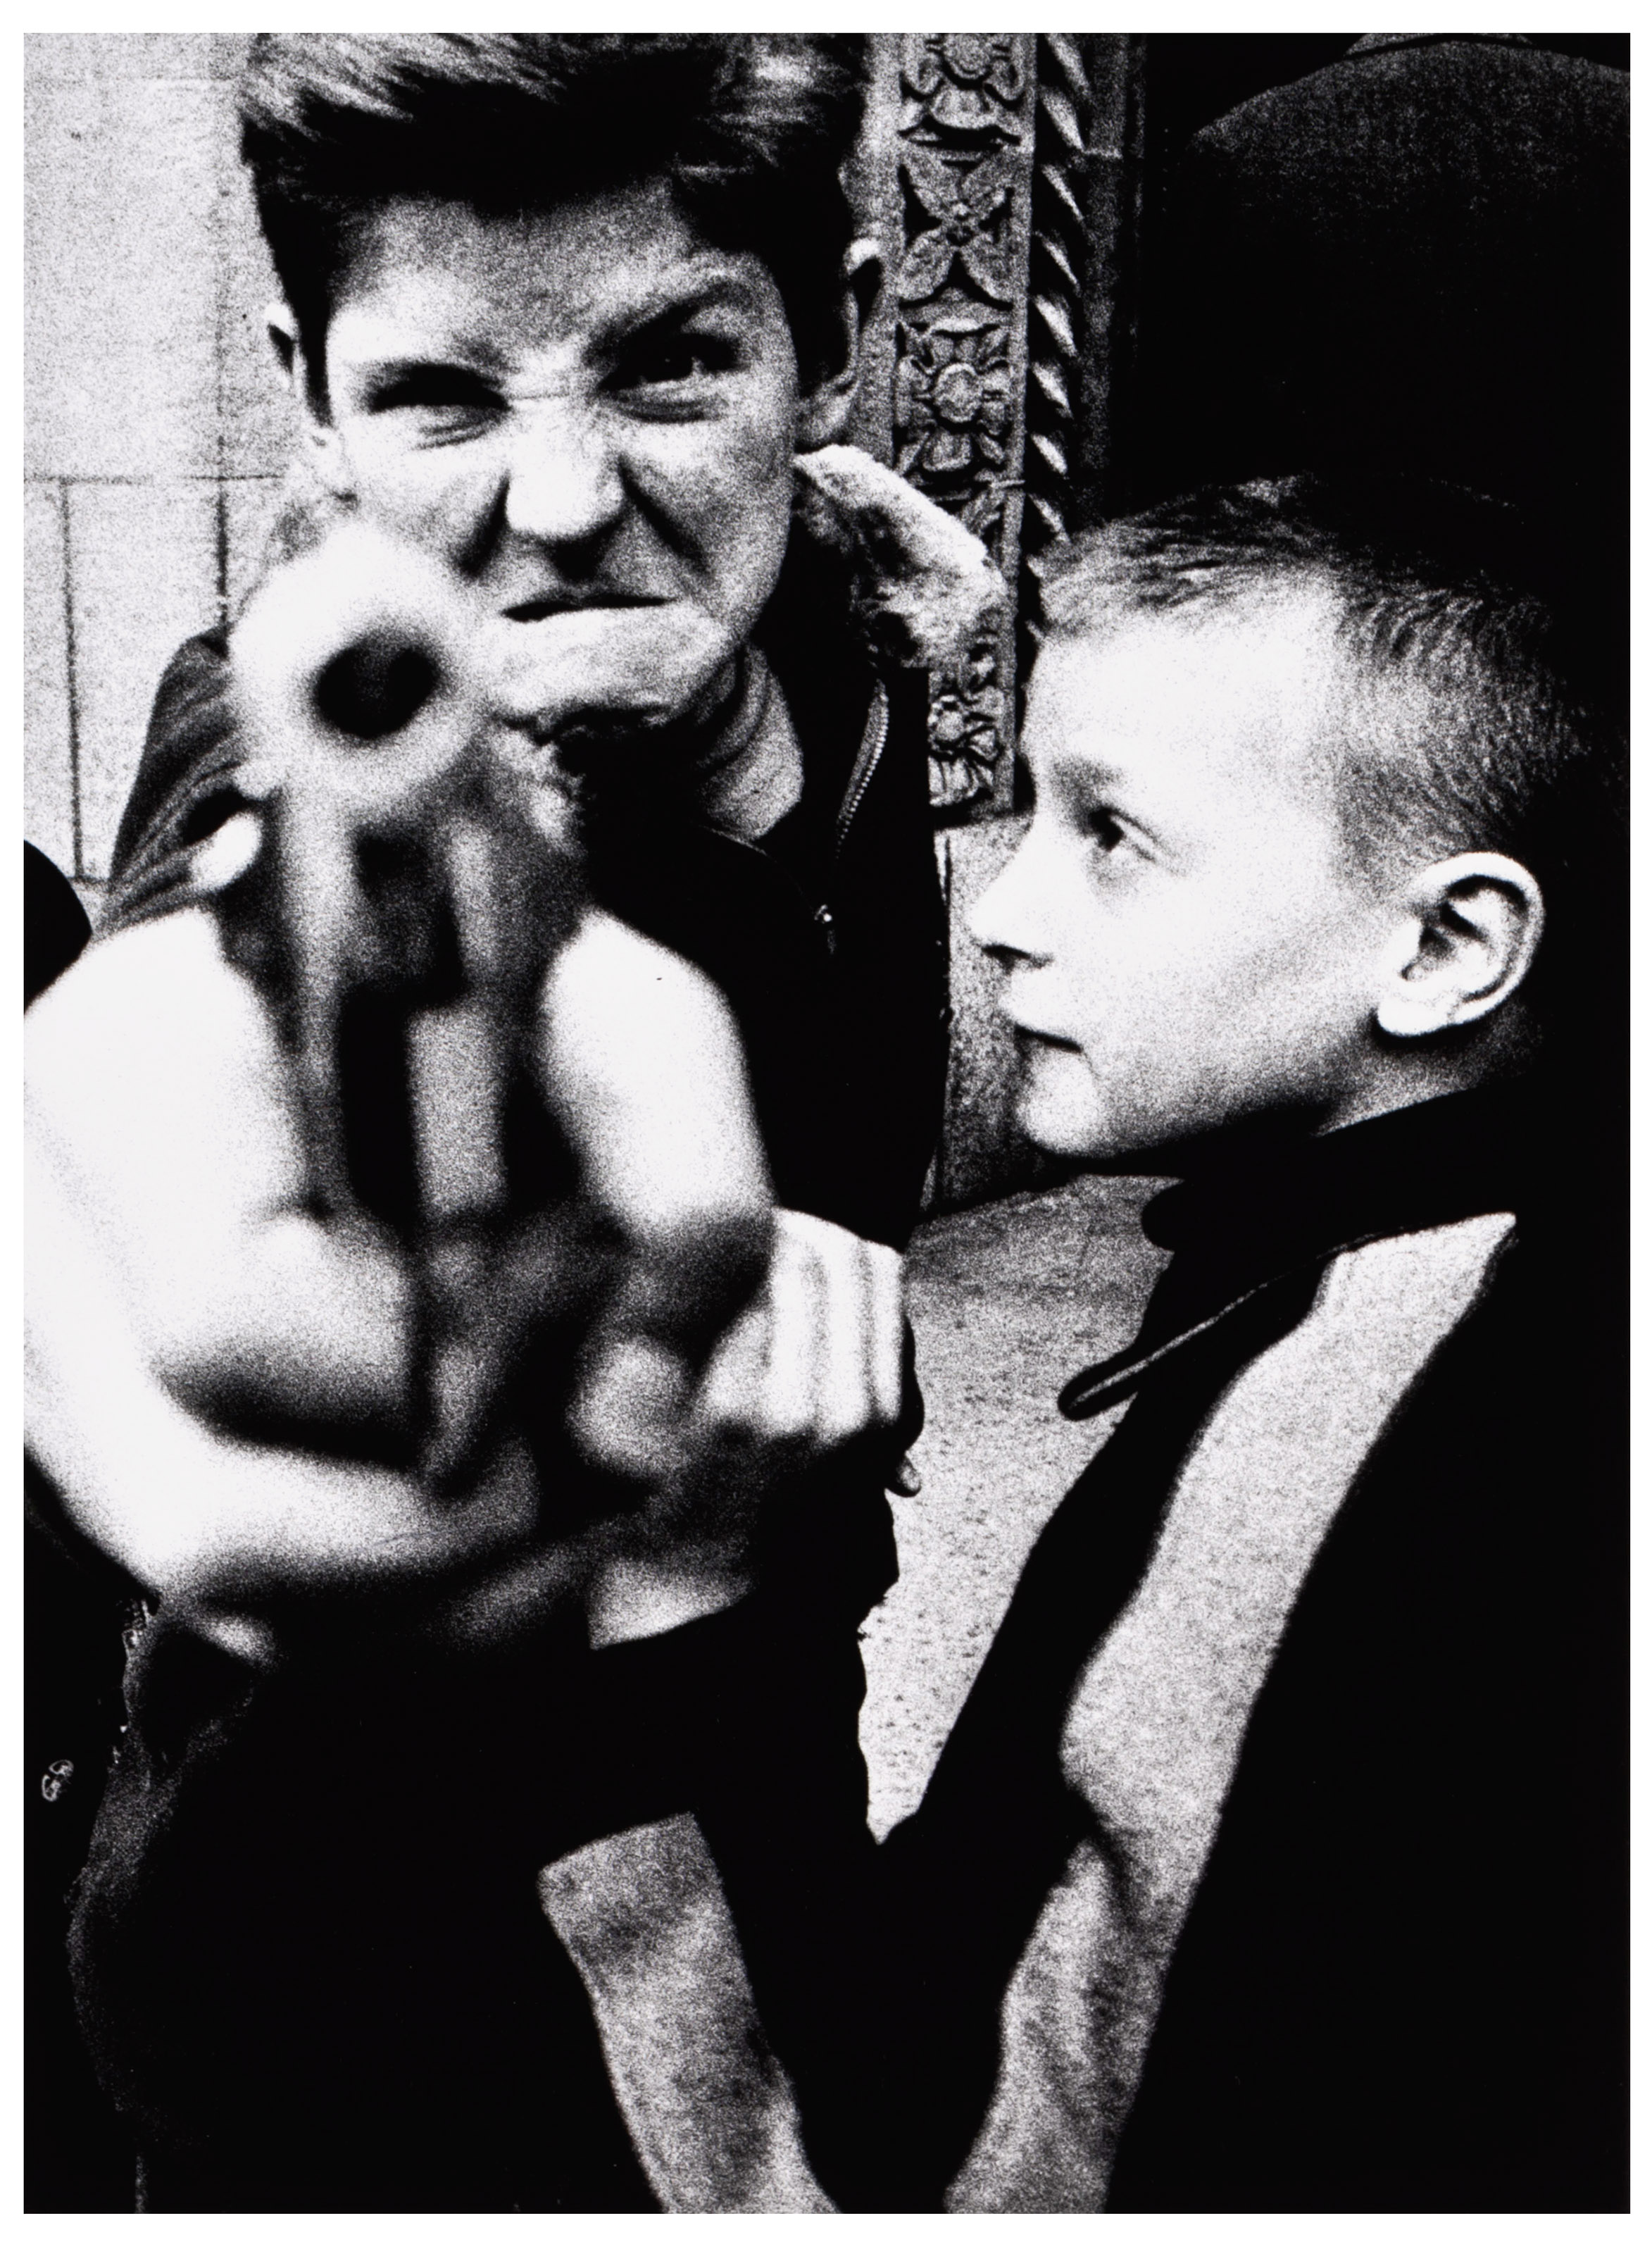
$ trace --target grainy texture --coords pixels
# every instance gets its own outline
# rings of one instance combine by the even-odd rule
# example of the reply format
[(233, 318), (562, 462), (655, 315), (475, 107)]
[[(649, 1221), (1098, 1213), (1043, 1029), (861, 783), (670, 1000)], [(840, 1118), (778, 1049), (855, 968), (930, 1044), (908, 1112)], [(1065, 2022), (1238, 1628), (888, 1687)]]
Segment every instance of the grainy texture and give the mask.
[(27, 836), (65, 872), (75, 867), (75, 805), (62, 494), (55, 482), (25, 485), (24, 531), (24, 786)]
[[(28, 595), (25, 834), (73, 878), (94, 914), (101, 901), (115, 819), (136, 769), (155, 684), (172, 644), (233, 610), (251, 583), (293, 434), (293, 418), (264, 335), (264, 312), (278, 293), (237, 157), (234, 89), (248, 34), (47, 33), (26, 38)], [(890, 283), (873, 325), (856, 438), (889, 458), (900, 326), (934, 312), (896, 287), (906, 237), (896, 163), (931, 131), (938, 102), (969, 150), (1000, 145), (1003, 123), (1032, 116), (1035, 38), (1016, 35), (874, 35), (873, 98), (853, 188), (862, 226), (882, 237)], [(1035, 1163), (1008, 1126), (1001, 1097), (1005, 1060), (963, 921), (995, 852), (993, 822), (955, 840), (955, 1073), (938, 1186), (942, 1202), (957, 1203), (1035, 1180)], [(978, 442), (999, 447), (998, 418), (1020, 419), (1020, 342), (1012, 396), (993, 397), (967, 415), (971, 467), (953, 496), (1019, 510), (1014, 447), (994, 469)], [(1025, 180), (1009, 213), (986, 213), (975, 234), (1014, 277), (1006, 335), (1026, 323)], [(946, 710), (996, 744), (1012, 730), (1001, 684), (956, 683)], [(82, 504), (93, 481), (143, 489), (139, 538), (119, 508)], [(82, 534), (63, 557), (50, 538), (52, 512)], [(987, 529), (1014, 570), (1014, 529), (995, 515)], [(1087, 161), (1064, 144), (1044, 153), (1049, 170)], [(1007, 803), (1010, 761), (1000, 756), (994, 802)], [(63, 573), (90, 630), (74, 633)], [(916, 235), (935, 238), (932, 218), (914, 213)], [(929, 90), (919, 94), (902, 77), (908, 61)], [(958, 433), (939, 421), (927, 437)]]
[(925, 1480), (922, 1494), (895, 1504), (902, 1577), (865, 1627), (863, 1648), (869, 1684), (861, 1731), (870, 1774), (870, 1822), (880, 1838), (914, 1807), (1006, 1606), (1028, 1551), (1069, 1485), (1102, 1445), (1113, 1418), (1072, 1424), (1057, 1414), (1055, 1395), (1069, 1375), (1127, 1342), (1165, 1256), (1141, 1235), (1138, 1214), (1153, 1183), (1084, 1176), (1050, 1192), (1028, 1193), (927, 1223), (914, 1240), (909, 1266), (909, 1296), (928, 1410), (928, 1427), (912, 1454)]
[(1375, 1438), (1432, 1353), (1465, 1314), (1514, 1218), (1496, 1213), (1360, 1247), (1333, 1263), (1303, 1323), (1251, 1363), (1218, 1402), (1179, 1470), (1154, 1555), (1127, 1608), (1078, 1676), (1063, 1738), (1063, 1772), (1091, 1810), (1094, 1835), (1081, 1839), (1026, 1944), (1003, 2006), (1004, 2050), (992, 2107), (948, 2203), (962, 2211), (1096, 2212), (1105, 2207), (1108, 2174), (1152, 2034), (1167, 1969), (1213, 1840), (1251, 1712), (1307, 1573)]
[(670, 2213), (829, 2212), (831, 2205), (810, 2173), (791, 2089), (759, 2020), (718, 1867), (693, 1816), (680, 1815), (589, 1844), (545, 1869), (539, 1880), (541, 1904), (587, 1984), (615, 2091), (659, 2202)]
[(292, 430), (261, 320), (276, 291), (237, 157), (233, 96), (247, 34), (41, 33), (25, 40), (26, 716), (24, 830), (97, 904), (116, 819), (136, 764), (158, 672), (180, 638), (206, 627), (244, 588)]
[(212, 486), (203, 480), (133, 484), (71, 483), (66, 493), (73, 621), (81, 873), (103, 875), (141, 750), (154, 690), (171, 654), (185, 639), (212, 621), (216, 606), (215, 505)]

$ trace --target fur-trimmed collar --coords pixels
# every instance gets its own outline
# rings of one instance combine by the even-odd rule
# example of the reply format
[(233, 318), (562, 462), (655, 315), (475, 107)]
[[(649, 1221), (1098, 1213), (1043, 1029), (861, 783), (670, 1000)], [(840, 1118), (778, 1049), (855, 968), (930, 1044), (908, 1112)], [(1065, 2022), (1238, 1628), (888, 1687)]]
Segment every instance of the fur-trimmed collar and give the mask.
[(980, 540), (894, 471), (856, 447), (835, 444), (797, 458), (798, 488), (793, 519), (805, 535), (837, 550), (852, 566), (856, 612), (875, 642), (897, 663), (936, 670), (997, 630), (1008, 607), (1008, 590)]

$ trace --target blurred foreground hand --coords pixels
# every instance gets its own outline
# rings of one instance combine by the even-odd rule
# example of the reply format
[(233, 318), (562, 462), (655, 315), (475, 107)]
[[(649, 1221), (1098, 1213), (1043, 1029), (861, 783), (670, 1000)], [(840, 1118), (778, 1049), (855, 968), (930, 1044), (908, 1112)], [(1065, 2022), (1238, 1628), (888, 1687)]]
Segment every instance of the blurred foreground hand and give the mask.
[(587, 1592), (620, 1520), (631, 1550), (681, 1538), (659, 1502), (692, 1449), (696, 1390), (716, 1341), (763, 1279), (770, 1235), (768, 1185), (734, 1026), (717, 991), (692, 967), (585, 906), (564, 809), (542, 773), (520, 772), (493, 742), (463, 598), (428, 562), (351, 527), (275, 576), (256, 598), (233, 643), (248, 806), (197, 848), (191, 905), (100, 941), (28, 1016), (29, 1441), (77, 1526), (175, 1612), (253, 1656), (339, 1616), (489, 1638)]
[(181, 1618), (254, 1658), (342, 1626), (490, 1642), (579, 1605), (597, 1642), (658, 1632), (745, 1594), (753, 1534), (785, 1473), (897, 1421), (903, 1374), (899, 1257), (807, 1214), (774, 1215), (735, 1032), (722, 998), (699, 971), (585, 903), (574, 820), (550, 756), (501, 728), (473, 668), (474, 633), (463, 591), (428, 560), (350, 525), (278, 572), (254, 600), (232, 643), (245, 806), (194, 850), (185, 906), (99, 941), (28, 1016), (29, 1441), (76, 1525)]
[[(650, 1515), (614, 1529), (611, 1551), (593, 1582), (589, 1603), (591, 1638), (599, 1643), (661, 1632), (744, 1592), (743, 1562), (772, 1494), (784, 1508), (786, 1475), (868, 1438), (893, 1433), (903, 1411), (904, 1376), (903, 1263), (895, 1251), (811, 1214), (779, 1208), (764, 1288), (719, 1341), (693, 1402), (679, 1465)], [(665, 1545), (657, 1536), (663, 1522), (678, 1529), (678, 1542)], [(890, 1485), (909, 1475), (903, 1462)]]
[[(626, 1518), (627, 1549), (648, 1548), (648, 1495), (681, 1471), (700, 1365), (761, 1278), (770, 1222), (762, 1161), (745, 1104), (738, 1048), (719, 998), (694, 971), (606, 918), (588, 914), (547, 978), (545, 1049), (589, 1193), (610, 1227), (600, 1289), (575, 1302), (585, 1331), (559, 1337), (565, 1367), (536, 1376), (564, 1412), (566, 1447), (499, 1418), (459, 1485), (436, 1486), (420, 1466), (425, 1437), (416, 1420), (421, 1278), (387, 1232), (313, 1212), (289, 1062), (256, 987), (227, 962), (212, 915), (194, 907), (93, 946), (28, 1018), (28, 1435), (75, 1523), (144, 1586), (222, 1640), (250, 1651), (298, 1608), (358, 1600), (467, 1634), (502, 1632), (528, 1611), (580, 1598), (607, 1552), (603, 1519)], [(552, 1228), (536, 1246), (542, 1270), (557, 1251)]]

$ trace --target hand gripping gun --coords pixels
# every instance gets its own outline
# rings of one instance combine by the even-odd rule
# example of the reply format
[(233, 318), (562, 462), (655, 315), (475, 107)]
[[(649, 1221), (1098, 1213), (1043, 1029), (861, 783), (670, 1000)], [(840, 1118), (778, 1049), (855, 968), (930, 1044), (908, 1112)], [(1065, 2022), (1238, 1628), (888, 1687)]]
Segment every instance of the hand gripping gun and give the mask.
[(240, 786), (262, 809), (263, 842), (250, 866), (215, 901), (229, 954), (264, 991), (291, 1063), (312, 1211), (340, 1237), (391, 1241), (415, 1282), (416, 1395), (399, 1445), (436, 1494), (461, 1494), (507, 1417), (557, 1468), (554, 1490), (580, 1519), (615, 1503), (587, 1462), (570, 1478), (568, 1404), (606, 1342), (642, 1334), (689, 1372), (760, 1278), (763, 1228), (733, 1223), (641, 1252), (588, 1195), (547, 1079), (547, 980), (587, 905), (572, 810), (548, 754), (512, 748), (490, 717), (473, 661), (477, 624), (463, 588), (429, 559), (348, 521), (270, 577), (247, 609), (232, 638), (234, 686), (247, 753)]

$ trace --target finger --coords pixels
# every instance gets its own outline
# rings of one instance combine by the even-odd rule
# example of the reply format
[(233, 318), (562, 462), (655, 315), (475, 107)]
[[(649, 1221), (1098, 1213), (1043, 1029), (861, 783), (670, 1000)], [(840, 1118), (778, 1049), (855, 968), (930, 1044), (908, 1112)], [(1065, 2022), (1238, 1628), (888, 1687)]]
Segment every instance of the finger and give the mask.
[(824, 1446), (835, 1446), (867, 1429), (875, 1418), (870, 1362), (873, 1286), (868, 1245), (850, 1233), (824, 1225), (817, 1244), (822, 1295), (819, 1329), (817, 1430)]
[(37, 1165), (30, 1184), (31, 1235), (28, 1304), (28, 1429), (30, 1444), (81, 1531), (149, 1590), (187, 1595), (205, 1606), (249, 1602), (258, 1592), (303, 1584), (351, 1587), (366, 1578), (377, 1586), (415, 1581), (526, 1536), (538, 1504), (531, 1467), (521, 1454), (498, 1457), (471, 1502), (457, 1511), (434, 1510), (419, 1484), (389, 1470), (227, 1438), (205, 1429), (157, 1379), (131, 1322), (107, 1245), (62, 1194), (50, 1165)]
[(892, 1425), (899, 1419), (903, 1397), (904, 1282), (903, 1263), (894, 1249), (870, 1242), (866, 1248), (868, 1260), (870, 1310), (868, 1357), (874, 1415), (879, 1424)]
[(781, 1236), (810, 1250), (819, 1300), (815, 1318), (816, 1343), (814, 1364), (802, 1377), (812, 1391), (814, 1405), (809, 1426), (821, 1445), (835, 1446), (861, 1432), (896, 1421), (902, 1403), (903, 1338), (902, 1263), (891, 1248), (873, 1243), (814, 1215), (779, 1212), (776, 1219)]
[(650, 1487), (677, 1472), (684, 1457), (689, 1376), (684, 1359), (652, 1336), (628, 1331), (599, 1339), (591, 1348), (569, 1414), (570, 1433), (575, 1446), (587, 1460), (623, 1479)]
[[(669, 1469), (676, 1435), (700, 1373), (717, 1339), (762, 1283), (770, 1231), (766, 1166), (747, 1094), (742, 1055), (727, 1005), (701, 972), (609, 917), (592, 913), (555, 962), (545, 984), (538, 1048), (542, 1089), (579, 1161), (584, 1187), (617, 1227), (630, 1260), (592, 1349), (586, 1389), (602, 1398), (576, 1425), (594, 1459), (634, 1478)], [(638, 1384), (635, 1419), (626, 1418), (627, 1382)], [(630, 1355), (624, 1341), (644, 1339), (649, 1352)]]
[(768, 1359), (758, 1429), (777, 1443), (807, 1440), (818, 1435), (820, 1412), (819, 1368), (822, 1346), (825, 1287), (817, 1246), (798, 1224), (802, 1217), (788, 1213), (777, 1225), (767, 1293), (770, 1316)]
[(683, 682), (699, 677), (704, 654), (693, 612), (680, 618), (673, 606), (651, 609), (572, 608), (547, 619), (526, 639), (505, 620), (483, 620), (475, 654), (496, 717), (507, 725), (532, 732), (542, 741), (578, 724), (632, 733), (680, 710)]
[(754, 1438), (769, 1436), (767, 1395), (772, 1312), (765, 1292), (735, 1321), (714, 1350), (694, 1405), (694, 1422), (709, 1432)]

